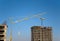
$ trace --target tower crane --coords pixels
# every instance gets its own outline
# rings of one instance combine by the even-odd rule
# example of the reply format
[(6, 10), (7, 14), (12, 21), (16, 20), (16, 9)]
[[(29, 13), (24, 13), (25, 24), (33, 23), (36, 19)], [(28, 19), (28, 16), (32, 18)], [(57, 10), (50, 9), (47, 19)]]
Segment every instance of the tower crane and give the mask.
[(40, 18), (41, 22), (41, 26), (43, 26), (43, 21), (46, 19), (44, 18)]
[(20, 20), (12, 21), (14, 19), (11, 18), (9, 19), (11, 24), (14, 24), (25, 21), (25, 20), (29, 20), (29, 19), (41, 16), (46, 13), (44, 11), (43, 13), (34, 15), (29, 17), (24, 18)]
[[(44, 14), (46, 14), (44, 11), (43, 13), (34, 15), (29, 17), (24, 18), (20, 20), (12, 21), (12, 18), (9, 18), (10, 23), (13, 24), (14, 24), (25, 21), (25, 20), (29, 20), (29, 19), (41, 16)], [(11, 29), (10, 36), (10, 41), (12, 41), (12, 31)], [(41, 20), (43, 19), (41, 18), (40, 18)], [(42, 21), (41, 24), (42, 26)]]

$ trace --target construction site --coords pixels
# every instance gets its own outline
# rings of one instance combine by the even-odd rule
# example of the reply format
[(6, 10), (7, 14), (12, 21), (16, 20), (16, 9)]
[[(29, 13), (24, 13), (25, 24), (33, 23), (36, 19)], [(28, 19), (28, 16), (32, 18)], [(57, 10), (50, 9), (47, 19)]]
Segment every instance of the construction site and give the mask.
[[(48, 27), (44, 26), (43, 21), (46, 19), (44, 18), (40, 18), (41, 22), (41, 26), (31, 26), (31, 41), (52, 41), (52, 27)], [(6, 33), (8, 27), (6, 23), (2, 24), (0, 26), (0, 41), (7, 41), (6, 35), (7, 31)], [(19, 22), (24, 22), (22, 21), (28, 20), (32, 18), (38, 17), (44, 15), (42, 14), (36, 14), (38, 15), (34, 15), (30, 17), (21, 19), (21, 20), (12, 21), (12, 19), (10, 17), (9, 20), (11, 24), (15, 24)], [(9, 41), (12, 41), (13, 40), (12, 35), (12, 29), (13, 31), (12, 27), (10, 33)]]

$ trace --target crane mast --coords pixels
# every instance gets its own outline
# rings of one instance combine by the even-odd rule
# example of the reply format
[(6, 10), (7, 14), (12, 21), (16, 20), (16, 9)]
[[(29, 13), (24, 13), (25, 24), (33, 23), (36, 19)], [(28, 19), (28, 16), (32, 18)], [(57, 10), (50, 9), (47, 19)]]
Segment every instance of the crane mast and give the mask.
[(41, 22), (41, 26), (44, 26), (43, 21), (46, 19), (44, 18), (40, 18)]
[(9, 41), (12, 41), (12, 31), (11, 29)]

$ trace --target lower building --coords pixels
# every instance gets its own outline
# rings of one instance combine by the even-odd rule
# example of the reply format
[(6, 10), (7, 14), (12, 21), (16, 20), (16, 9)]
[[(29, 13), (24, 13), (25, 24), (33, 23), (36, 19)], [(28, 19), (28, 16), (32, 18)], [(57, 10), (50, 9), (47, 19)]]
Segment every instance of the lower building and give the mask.
[(35, 26), (31, 27), (31, 41), (52, 41), (52, 28), (50, 27), (46, 27), (38, 26)]
[(7, 25), (0, 25), (0, 41), (6, 41), (6, 33)]

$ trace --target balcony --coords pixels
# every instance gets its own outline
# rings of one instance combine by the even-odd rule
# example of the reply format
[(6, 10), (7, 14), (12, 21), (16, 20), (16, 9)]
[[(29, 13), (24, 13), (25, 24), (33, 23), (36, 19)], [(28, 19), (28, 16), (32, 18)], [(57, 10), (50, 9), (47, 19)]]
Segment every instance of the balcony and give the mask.
[(0, 37), (4, 37), (4, 35), (0, 35)]
[(0, 32), (0, 35), (4, 35), (4, 32)]
[(0, 29), (4, 29), (5, 27), (4, 26), (0, 26)]
[(0, 32), (4, 32), (4, 30), (0, 30)]
[(0, 40), (0, 41), (4, 41), (5, 40)]

